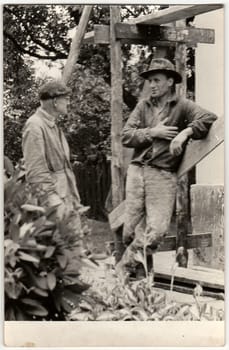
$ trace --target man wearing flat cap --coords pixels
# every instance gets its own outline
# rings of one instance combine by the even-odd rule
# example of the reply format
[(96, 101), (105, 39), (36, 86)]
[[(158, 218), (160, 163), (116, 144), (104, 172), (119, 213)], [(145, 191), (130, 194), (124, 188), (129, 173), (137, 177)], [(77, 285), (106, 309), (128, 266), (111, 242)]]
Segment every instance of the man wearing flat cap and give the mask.
[[(143, 254), (144, 246), (154, 251), (168, 231), (173, 211), (177, 184), (177, 171), (181, 162), (186, 144), (189, 138), (200, 139), (206, 136), (212, 124), (217, 118), (214, 114), (200, 107), (193, 101), (175, 96), (175, 84), (181, 83), (182, 79), (179, 73), (175, 71), (173, 64), (167, 59), (158, 58), (152, 60), (150, 68), (140, 75), (149, 81), (151, 92), (150, 98), (141, 100), (131, 114), (123, 130), (122, 141), (125, 147), (134, 148), (134, 153), (127, 174), (125, 220), (123, 232), (123, 243), (127, 246), (120, 261), (117, 265), (117, 272), (128, 279), (131, 269), (136, 268), (139, 258), (135, 259), (137, 252)], [(145, 221), (145, 226), (138, 224)]]
[(22, 148), (25, 162), (26, 178), (32, 188), (39, 189), (44, 195), (40, 197), (42, 206), (49, 208), (50, 207), (57, 206), (57, 219), (61, 220), (65, 217), (72, 217), (76, 229), (80, 229), (80, 219), (78, 211), (81, 207), (79, 194), (76, 186), (75, 177), (71, 167), (70, 160), (69, 146), (63, 133), (55, 122), (59, 115), (66, 115), (69, 102), (69, 95), (71, 91), (62, 81), (53, 80), (46, 83), (41, 87), (39, 92), (40, 106), (35, 113), (26, 122), (23, 132)]

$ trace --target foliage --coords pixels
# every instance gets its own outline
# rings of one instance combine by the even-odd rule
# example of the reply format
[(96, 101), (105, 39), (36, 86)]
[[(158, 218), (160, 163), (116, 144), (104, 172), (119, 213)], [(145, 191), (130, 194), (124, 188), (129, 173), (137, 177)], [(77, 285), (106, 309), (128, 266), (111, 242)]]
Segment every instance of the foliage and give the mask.
[[(84, 321), (188, 321), (213, 320), (217, 321), (224, 320), (224, 313), (222, 309), (217, 309), (202, 301), (198, 301), (195, 303), (184, 303), (175, 301), (168, 293), (154, 287), (153, 283), (149, 284), (148, 279), (143, 279), (139, 281), (133, 281), (127, 284), (120, 283), (110, 265), (103, 280), (98, 278), (97, 281), (90, 280), (91, 287), (85, 293), (85, 298), (67, 317), (68, 320)], [(201, 287), (198, 284), (193, 293), (196, 302), (202, 292)]]
[(55, 208), (47, 209), (38, 206), (38, 198), (33, 195), (30, 187), (23, 182), (24, 174), (18, 167), (14, 176), (5, 183), (4, 195), (5, 199), (4, 212), (4, 225), (5, 237), (4, 242), (5, 264), (5, 320), (64, 320), (66, 316), (82, 299), (82, 292), (90, 286), (80, 279), (80, 271), (83, 265), (89, 262), (80, 245), (82, 233), (79, 229), (70, 226), (67, 217), (59, 223), (54, 220), (55, 214)]

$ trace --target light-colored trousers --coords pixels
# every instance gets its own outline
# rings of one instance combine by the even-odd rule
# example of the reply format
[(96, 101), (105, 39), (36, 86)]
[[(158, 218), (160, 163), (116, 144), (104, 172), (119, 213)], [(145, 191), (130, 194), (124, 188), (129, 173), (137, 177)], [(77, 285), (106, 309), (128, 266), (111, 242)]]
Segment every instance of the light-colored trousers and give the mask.
[(126, 199), (125, 220), (123, 232), (123, 241), (127, 243), (131, 237), (132, 241), (126, 248), (120, 262), (126, 266), (135, 267), (138, 263), (135, 259), (136, 252), (139, 251), (143, 253), (144, 246), (154, 249), (161, 241), (168, 231), (173, 212), (177, 186), (177, 175), (174, 173), (146, 165), (142, 166), (130, 164), (127, 174), (126, 193)]

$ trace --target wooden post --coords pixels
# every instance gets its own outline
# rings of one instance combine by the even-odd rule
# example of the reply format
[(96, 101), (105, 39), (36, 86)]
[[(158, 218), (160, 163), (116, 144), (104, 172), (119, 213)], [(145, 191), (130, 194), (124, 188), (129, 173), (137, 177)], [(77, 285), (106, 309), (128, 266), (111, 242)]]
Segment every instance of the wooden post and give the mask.
[[(188, 261), (187, 241), (188, 227), (188, 210), (189, 206), (188, 203), (189, 199), (188, 188), (188, 175), (186, 174), (179, 178), (178, 183), (176, 202), (177, 228), (177, 252), (180, 252), (177, 255), (177, 261), (181, 267), (187, 267)], [(181, 74), (182, 78), (182, 83), (177, 86), (177, 92), (176, 90), (178, 96), (186, 96), (186, 85), (187, 87), (186, 78), (186, 45), (178, 43), (176, 45), (175, 57), (176, 65), (176, 70)], [(181, 20), (176, 22), (176, 26), (180, 27), (185, 26), (185, 21)]]
[[(122, 53), (120, 41), (116, 40), (115, 31), (115, 24), (121, 21), (120, 14), (120, 6), (110, 6), (110, 45), (111, 67), (111, 136), (112, 158), (111, 167), (112, 189), (112, 204), (113, 208), (117, 207), (124, 199), (124, 180), (123, 149), (121, 141), (121, 134), (123, 126), (122, 107), (123, 109), (122, 82)], [(116, 260), (119, 261), (125, 248), (122, 243), (122, 228), (115, 231), (115, 240)]]
[(78, 59), (80, 52), (80, 48), (83, 41), (86, 29), (90, 16), (93, 6), (87, 6), (89, 5), (85, 6), (84, 7), (83, 12), (81, 16), (79, 24), (75, 36), (72, 40), (72, 44), (71, 45), (69, 54), (63, 71), (63, 75), (62, 77), (64, 82), (67, 83), (69, 80), (71, 76), (74, 69), (74, 67)]
[(115, 24), (120, 21), (120, 6), (111, 6), (110, 11), (110, 43), (111, 65), (111, 133), (112, 155), (112, 203), (114, 208), (119, 205), (124, 198), (124, 189), (123, 166), (123, 149), (121, 141), (121, 134), (123, 126), (122, 110), (123, 106), (122, 85), (122, 58), (121, 45), (120, 41), (117, 41), (115, 35)]

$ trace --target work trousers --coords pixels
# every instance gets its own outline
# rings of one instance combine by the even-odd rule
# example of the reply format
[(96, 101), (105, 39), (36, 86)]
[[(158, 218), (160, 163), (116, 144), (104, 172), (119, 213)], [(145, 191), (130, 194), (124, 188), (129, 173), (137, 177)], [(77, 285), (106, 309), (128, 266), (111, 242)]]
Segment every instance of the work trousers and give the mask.
[(126, 199), (125, 220), (123, 232), (123, 238), (124, 242), (131, 241), (124, 252), (120, 262), (126, 266), (133, 267), (137, 266), (138, 262), (135, 258), (137, 251), (143, 253), (144, 245), (148, 250), (156, 248), (168, 231), (173, 211), (176, 194), (177, 184), (177, 174), (147, 165), (142, 166), (131, 164), (128, 169), (127, 175), (126, 194)]

